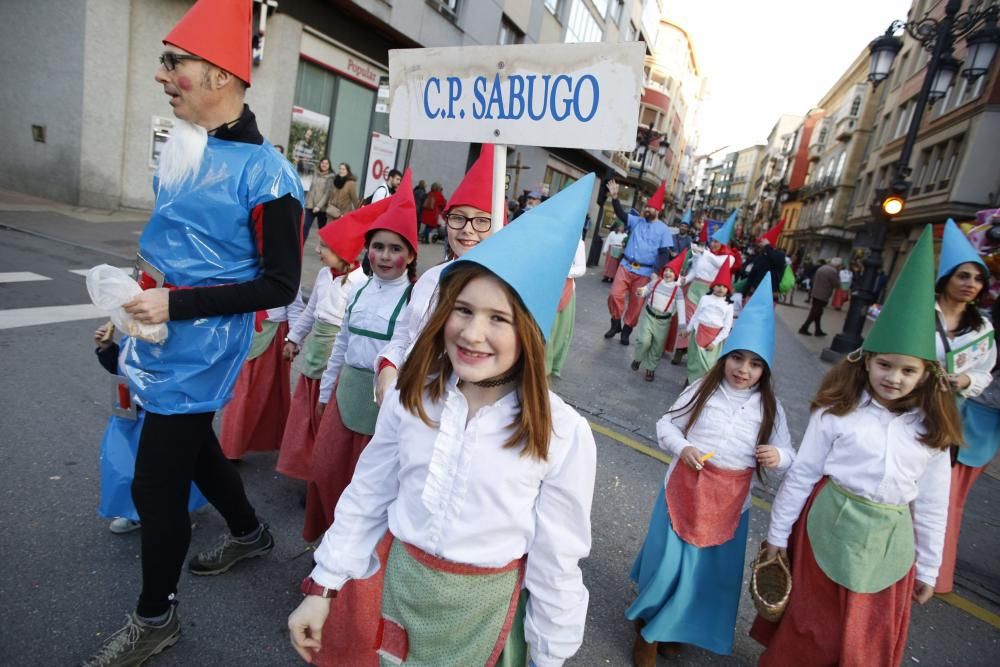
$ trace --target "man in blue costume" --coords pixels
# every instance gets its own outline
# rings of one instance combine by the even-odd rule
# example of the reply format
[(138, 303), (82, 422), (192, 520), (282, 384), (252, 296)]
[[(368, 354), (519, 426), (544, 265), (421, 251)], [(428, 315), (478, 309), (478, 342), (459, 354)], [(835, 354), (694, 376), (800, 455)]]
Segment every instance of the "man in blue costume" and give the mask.
[(618, 183), (610, 181), (608, 186), (616, 216), (626, 224), (628, 240), (608, 297), (608, 306), (611, 317), (611, 326), (603, 337), (610, 339), (620, 332), (620, 343), (628, 346), (630, 335), (638, 320), (643, 299), (635, 292), (649, 282), (652, 274), (659, 271), (671, 258), (670, 250), (673, 245), (672, 234), (666, 224), (656, 218), (664, 204), (665, 182), (661, 185), (643, 208), (643, 216), (625, 212), (618, 199)]
[(217, 548), (196, 555), (188, 566), (194, 575), (220, 575), (241, 560), (263, 555), (273, 548), (274, 540), (248, 500), (238, 472), (224, 456), (212, 428), (213, 414), (231, 398), (233, 386), (249, 350), (257, 311), (289, 304), (296, 294), (301, 271), (301, 224), (303, 197), (301, 185), (289, 163), (259, 134), (254, 115), (243, 101), (250, 79), (251, 0), (199, 0), (164, 40), (164, 49), (156, 75), (178, 120), (164, 149), (154, 184), (156, 196), (153, 213), (139, 241), (140, 285), (146, 290), (123, 307), (138, 323), (167, 323), (168, 338), (159, 345), (126, 335), (122, 342), (119, 362), (132, 396), (147, 411), (139, 442), (132, 493), (142, 525), (142, 591), (125, 627), (111, 636), (85, 666), (135, 666), (178, 641), (180, 630), (174, 595), (192, 535), (186, 501), (193, 481), (225, 519), (229, 530)]

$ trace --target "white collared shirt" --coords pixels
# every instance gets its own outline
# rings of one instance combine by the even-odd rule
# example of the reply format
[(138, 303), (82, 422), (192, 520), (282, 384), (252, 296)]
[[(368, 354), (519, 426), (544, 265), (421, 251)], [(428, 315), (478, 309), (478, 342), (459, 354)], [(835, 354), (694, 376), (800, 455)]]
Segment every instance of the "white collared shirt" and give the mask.
[(589, 596), (577, 561), (587, 556), (591, 546), (590, 513), (596, 471), (596, 446), (588, 422), (550, 391), (553, 427), (547, 462), (520, 455), (521, 448), (503, 448), (520, 405), (513, 391), (470, 417), (466, 400), (452, 377), (443, 401), (423, 403), (429, 419), (441, 427), (432, 428), (400, 406), (398, 390), (390, 390), (379, 413), (375, 434), (360, 457), (352, 480), (337, 504), (334, 521), (315, 554), (316, 566), (311, 575), (318, 584), (339, 590), (347, 580), (370, 577), (381, 566), (373, 552), (386, 527), (398, 538), (436, 556), (458, 563), (495, 568), (528, 554), (524, 585), (530, 593), (524, 627), (532, 658), (539, 667), (556, 667), (574, 654), (582, 642)]
[(688, 330), (692, 333), (696, 333), (699, 325), (704, 325), (708, 327), (717, 327), (721, 329), (712, 342), (717, 346), (721, 344), (728, 336), (732, 328), (734, 316), (734, 306), (723, 297), (719, 297), (710, 293), (702, 296), (688, 326)]
[(923, 428), (923, 416), (917, 409), (901, 414), (893, 413), (864, 393), (858, 408), (840, 418), (819, 410), (813, 412), (794, 463), (786, 475), (773, 504), (768, 540), (773, 546), (786, 547), (792, 529), (816, 484), (826, 476), (851, 493), (878, 503), (911, 506), (916, 540), (917, 579), (932, 586), (935, 584), (942, 555), (951, 480), (950, 459), (947, 451), (928, 448), (917, 440)]
[[(970, 384), (966, 389), (956, 392), (961, 396), (966, 398), (978, 396), (992, 383), (992, 370), (997, 360), (997, 350), (995, 339), (987, 355), (983, 358), (973, 367), (964, 371), (970, 378)], [(992, 324), (984, 317), (980, 328), (955, 337), (948, 337), (949, 348), (954, 351), (975, 341), (993, 330)], [(946, 351), (939, 332), (935, 332), (936, 357), (944, 365), (946, 361)], [(935, 303), (935, 311), (942, 330), (947, 330), (939, 304)]]
[[(393, 281), (386, 281), (376, 276), (353, 286), (348, 294), (347, 301), (349, 312), (345, 313), (341, 329), (336, 338), (330, 358), (321, 380), (319, 402), (328, 404), (341, 367), (345, 363), (356, 368), (368, 369), (373, 367), (376, 356), (386, 343), (385, 339), (360, 334), (356, 331), (365, 331), (377, 334), (387, 334), (394, 312), (410, 283), (406, 272)], [(397, 321), (405, 310), (405, 304), (397, 315)]]
[(308, 303), (293, 323), (287, 338), (292, 342), (301, 345), (310, 332), (316, 319), (329, 324), (341, 326), (346, 309), (348, 296), (351, 290), (368, 279), (360, 267), (347, 274), (345, 282), (344, 276), (334, 277), (330, 269), (325, 267), (318, 272)]
[[(674, 457), (665, 477), (665, 485), (680, 460), (680, 454), (685, 447), (692, 446), (704, 454), (715, 452), (710, 463), (726, 470), (741, 470), (756, 467), (756, 443), (763, 415), (760, 393), (756, 388), (742, 390), (731, 388), (725, 380), (706, 402), (698, 419), (685, 437), (683, 430), (688, 425), (690, 409), (682, 410), (693, 398), (703, 382), (703, 377), (685, 389), (671, 407), (669, 412), (661, 417), (656, 426), (658, 445)], [(776, 472), (787, 470), (795, 458), (783, 406), (777, 401), (777, 411), (771, 437), (767, 443), (777, 447), (780, 459)], [(749, 491), (743, 505), (743, 511), (749, 508), (751, 499)]]
[(452, 262), (446, 262), (427, 269), (420, 277), (414, 285), (409, 302), (397, 322), (392, 339), (381, 348), (372, 366), (377, 374), (379, 361), (382, 357), (392, 363), (397, 369), (401, 368), (413, 345), (429, 318), (430, 314), (437, 302), (438, 285), (442, 271)]
[(646, 305), (658, 315), (663, 316), (670, 314), (676, 314), (679, 327), (683, 329), (686, 325), (686, 312), (684, 295), (681, 281), (666, 282), (660, 277), (655, 277), (648, 287)]

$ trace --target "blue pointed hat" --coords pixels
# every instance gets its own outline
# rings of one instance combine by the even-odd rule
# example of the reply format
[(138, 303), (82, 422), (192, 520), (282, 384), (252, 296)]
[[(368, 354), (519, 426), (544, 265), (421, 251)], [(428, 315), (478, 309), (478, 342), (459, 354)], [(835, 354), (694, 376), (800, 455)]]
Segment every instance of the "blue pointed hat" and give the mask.
[(950, 273), (961, 264), (969, 262), (976, 263), (982, 266), (988, 276), (989, 270), (982, 258), (975, 249), (953, 219), (949, 218), (946, 222), (942, 239), (941, 252), (936, 280), (940, 280), (944, 276)]
[(690, 226), (692, 216), (692, 212), (689, 207), (684, 213), (680, 222), (680, 224), (684, 224)]
[(476, 263), (486, 268), (510, 286), (517, 294), (537, 324), (544, 338), (548, 336), (555, 318), (557, 308), (580, 238), (595, 183), (595, 175), (590, 173), (535, 207), (528, 210), (500, 232), (494, 233), (456, 260), (442, 272), (442, 279), (456, 266), (468, 262)]
[(737, 211), (735, 209), (727, 219), (723, 226), (713, 234), (712, 233), (711, 239), (716, 241), (723, 245), (729, 245), (735, 227), (737, 215)]
[[(773, 370), (772, 361), (774, 346), (774, 308), (773, 297), (770, 290), (759, 286), (742, 310), (725, 342), (721, 353), (723, 356), (735, 350), (742, 349), (758, 354)], [(760, 286), (769, 286), (771, 278), (769, 273), (760, 282)]]

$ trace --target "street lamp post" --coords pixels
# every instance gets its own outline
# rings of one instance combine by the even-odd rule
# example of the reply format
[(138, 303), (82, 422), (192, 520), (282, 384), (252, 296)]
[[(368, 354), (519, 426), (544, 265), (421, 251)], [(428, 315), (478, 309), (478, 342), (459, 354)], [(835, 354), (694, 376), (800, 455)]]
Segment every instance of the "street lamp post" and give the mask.
[(824, 360), (836, 361), (846, 354), (861, 347), (863, 341), (862, 330), (869, 307), (874, 303), (876, 276), (883, 264), (882, 253), (890, 221), (903, 210), (912, 183), (908, 180), (911, 173), (909, 163), (926, 106), (945, 96), (962, 64), (953, 54), (955, 40), (972, 33), (967, 40), (967, 67), (962, 73), (970, 83), (988, 72), (1000, 42), (1000, 30), (997, 26), (1000, 5), (994, 0), (986, 8), (981, 0), (974, 0), (967, 11), (959, 13), (962, 4), (961, 0), (948, 0), (942, 19), (926, 17), (918, 21), (906, 22), (894, 21), (882, 36), (875, 39), (869, 46), (871, 57), (869, 79), (875, 88), (889, 76), (893, 61), (902, 48), (902, 40), (894, 34), (902, 29), (931, 53), (916, 105), (892, 180), (887, 188), (878, 189), (871, 207), (872, 219), (866, 224), (869, 252), (863, 263), (864, 268), (858, 285), (853, 291), (842, 332), (834, 337), (829, 347), (821, 355)]
[(669, 144), (664, 137), (650, 127), (648, 128), (640, 127), (637, 132), (637, 144), (636, 148), (643, 147), (642, 156), (640, 162), (638, 177), (638, 182), (634, 192), (632, 207), (634, 208), (637, 206), (643, 177), (645, 172), (645, 163), (651, 144), (657, 144), (655, 151), (660, 157), (664, 157)]

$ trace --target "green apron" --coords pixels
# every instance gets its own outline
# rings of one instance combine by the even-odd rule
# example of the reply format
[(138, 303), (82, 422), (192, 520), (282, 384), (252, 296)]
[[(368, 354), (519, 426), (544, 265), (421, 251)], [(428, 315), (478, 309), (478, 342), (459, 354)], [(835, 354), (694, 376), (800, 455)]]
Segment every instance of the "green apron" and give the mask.
[(807, 534), (818, 565), (832, 581), (856, 593), (875, 593), (890, 587), (907, 575), (915, 560), (914, 530), (909, 506), (882, 504), (855, 495), (829, 480), (814, 500), (807, 518)]
[(261, 332), (254, 331), (249, 352), (246, 361), (252, 360), (258, 357), (265, 352), (272, 342), (280, 323), (267, 320), (261, 321)]
[[(518, 560), (515, 567), (495, 568), (484, 574), (481, 569), (445, 561), (414, 551), (398, 539), (393, 542), (386, 565), (382, 605), (384, 629), (381, 633), (380, 662), (383, 667), (400, 664), (392, 656), (392, 635), (405, 634), (406, 655), (402, 665), (418, 667), (470, 667), (490, 664), (505, 667), (525, 667), (528, 657), (523, 631), (523, 617), (527, 594), (521, 589), (525, 559)], [(508, 617), (516, 603), (513, 621), (507, 626)], [(509, 632), (504, 637), (505, 626), (509, 627)]]
[[(349, 430), (362, 434), (373, 435), (379, 408), (375, 400), (374, 386), (375, 382), (374, 371), (369, 368), (359, 368), (343, 364), (338, 377), (335, 395), (342, 422)], [(398, 316), (408, 302), (412, 289), (412, 284), (405, 289), (390, 316), (386, 332), (379, 332), (363, 329), (350, 325), (350, 316), (362, 293), (371, 283), (371, 278), (357, 292), (345, 315), (349, 331), (354, 335), (386, 341), (391, 340)]]
[(336, 337), (340, 330), (340, 326), (316, 319), (313, 324), (312, 330), (304, 345), (300, 358), (300, 370), (303, 375), (311, 379), (320, 379), (327, 366)]

